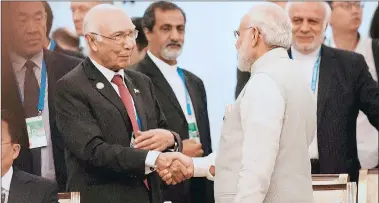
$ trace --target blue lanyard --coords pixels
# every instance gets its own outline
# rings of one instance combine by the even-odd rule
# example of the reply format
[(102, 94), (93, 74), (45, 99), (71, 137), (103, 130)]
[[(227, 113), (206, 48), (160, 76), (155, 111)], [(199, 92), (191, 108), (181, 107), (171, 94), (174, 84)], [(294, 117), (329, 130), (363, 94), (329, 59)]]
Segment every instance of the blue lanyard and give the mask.
[(50, 40), (50, 46), (49, 50), (52, 51), (54, 51), (56, 46), (56, 42), (54, 40)]
[[(317, 92), (316, 91), (317, 81), (319, 77), (319, 70), (321, 54), (321, 48), (317, 58), (313, 68), (312, 80), (311, 87), (313, 93)], [(290, 54), (290, 58), (293, 59), (292, 54)]]
[(143, 131), (142, 130), (141, 128), (142, 128), (141, 122), (139, 116), (137, 112), (137, 109), (136, 111), (136, 118), (138, 126), (139, 126), (139, 130)]
[[(43, 111), (44, 107), (44, 103), (46, 88), (46, 81), (47, 77), (46, 64), (44, 60), (42, 61), (41, 78), (40, 87), (38, 103), (38, 111), (41, 113)], [(21, 92), (19, 90), (22, 103), (24, 102)], [(25, 87), (24, 88), (25, 90)]]
[(192, 115), (191, 104), (191, 100), (188, 92), (187, 89), (185, 81), (184, 74), (182, 69), (178, 67), (177, 70), (178, 73), (183, 82), (185, 92), (186, 100), (186, 106), (188, 115)]

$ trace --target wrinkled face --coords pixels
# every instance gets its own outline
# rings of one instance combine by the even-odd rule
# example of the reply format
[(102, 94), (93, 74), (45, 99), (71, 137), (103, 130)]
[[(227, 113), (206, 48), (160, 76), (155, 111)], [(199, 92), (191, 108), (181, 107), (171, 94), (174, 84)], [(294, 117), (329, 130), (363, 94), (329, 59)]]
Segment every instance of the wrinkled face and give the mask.
[(332, 6), (331, 25), (333, 29), (342, 29), (350, 31), (357, 31), (359, 28), (361, 24), (362, 20), (363, 2), (356, 1), (354, 2), (334, 2), (333, 1)]
[(1, 121), (1, 128), (2, 133), (1, 140), (1, 176), (3, 177), (4, 175), (9, 169), (12, 165), (15, 158), (16, 159), (17, 158), (20, 150), (20, 145), (18, 144), (14, 144), (11, 139), (11, 137), (9, 133), (8, 123), (3, 121)]
[(326, 26), (324, 21), (325, 15), (325, 9), (320, 2), (299, 2), (293, 4), (289, 12), (293, 27), (292, 34), (293, 37), (292, 42), (294, 48), (300, 52), (307, 54), (317, 49), (323, 42), (324, 38), (324, 34)]
[(181, 55), (184, 43), (185, 25), (185, 20), (183, 15), (180, 10), (171, 10), (163, 11), (158, 8), (155, 12), (155, 24), (152, 31), (145, 30), (146, 36), (148, 40), (149, 46), (151, 52), (157, 55), (157, 57), (168, 61), (175, 60)]
[(12, 44), (12, 49), (18, 54), (25, 57), (30, 57), (36, 54), (42, 50), (44, 46), (46, 30), (46, 13), (42, 2), (10, 2), (10, 7), (12, 10), (12, 22), (10, 27), (12, 35), (10, 36)]
[(235, 35), (237, 38), (236, 47), (238, 54), (238, 69), (244, 72), (249, 72), (251, 69), (251, 67), (254, 62), (254, 48), (257, 42), (257, 37), (258, 39), (259, 32), (256, 28), (249, 26), (248, 16), (245, 16), (241, 21), (239, 28), (235, 31)]
[(71, 6), (72, 16), (74, 23), (77, 35), (83, 35), (83, 30), (82, 32), (83, 26), (83, 22), (85, 14), (92, 8), (102, 2), (79, 2), (73, 1), (72, 3), (71, 1)]
[[(109, 13), (109, 11), (102, 13), (95, 19), (97, 23), (98, 27), (98, 33), (87, 34), (86, 37), (89, 42), (89, 46), (92, 51), (92, 54), (99, 60), (100, 60), (103, 66), (113, 70), (117, 70), (126, 68), (130, 64), (131, 56), (132, 52), (135, 47), (136, 41), (135, 43), (136, 34), (135, 27), (132, 22), (130, 18), (123, 12), (120, 11)], [(103, 18), (102, 16), (108, 16), (107, 18)]]

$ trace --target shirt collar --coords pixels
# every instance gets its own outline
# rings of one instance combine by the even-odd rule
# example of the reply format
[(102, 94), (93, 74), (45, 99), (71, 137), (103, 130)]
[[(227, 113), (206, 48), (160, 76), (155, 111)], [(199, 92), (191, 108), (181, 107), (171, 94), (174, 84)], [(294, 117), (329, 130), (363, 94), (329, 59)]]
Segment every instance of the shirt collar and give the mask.
[(291, 49), (291, 54), (293, 59), (298, 60), (309, 60), (316, 59), (319, 55), (320, 50), (321, 48), (321, 44), (316, 50), (308, 54), (304, 54), (298, 51), (292, 46)]
[[(333, 48), (337, 48), (336, 47), (334, 39), (332, 34), (329, 38), (330, 39), (325, 38), (324, 43), (326, 45)], [(362, 38), (359, 32), (358, 33), (358, 41), (357, 45), (355, 49), (356, 52), (358, 48), (358, 47), (363, 43), (361, 42), (365, 40), (362, 40)]]
[(265, 67), (265, 65), (276, 61), (276, 59), (281, 58), (289, 58), (287, 50), (283, 48), (276, 48), (267, 52), (262, 56), (255, 61), (252, 66), (251, 72), (254, 72), (263, 67)]
[[(10, 57), (13, 64), (14, 64), (13, 67), (16, 72), (20, 71), (24, 66), (27, 61), (28, 60), (24, 58), (13, 52), (11, 54), (10, 52)], [(40, 52), (33, 56), (30, 60), (30, 61), (34, 62), (34, 63), (37, 67), (37, 68), (41, 69), (42, 67), (42, 62), (44, 58), (43, 57), (43, 50), (40, 51)]]
[(124, 78), (124, 71), (125, 70), (121, 69), (117, 72), (115, 72), (101, 65), (91, 58), (89, 57), (91, 61), (94, 65), (105, 77), (109, 82), (111, 82), (113, 78), (116, 74), (121, 76), (123, 80)]
[(1, 179), (1, 187), (8, 191), (9, 193), (10, 187), (10, 186), (13, 174), (13, 167), (11, 166), (10, 168)]
[(147, 53), (148, 55), (155, 64), (164, 75), (166, 74), (170, 74), (174, 73), (177, 74), (177, 68), (178, 68), (177, 64), (173, 65), (172, 66), (168, 64), (162, 60), (157, 57), (149, 51), (147, 51)]

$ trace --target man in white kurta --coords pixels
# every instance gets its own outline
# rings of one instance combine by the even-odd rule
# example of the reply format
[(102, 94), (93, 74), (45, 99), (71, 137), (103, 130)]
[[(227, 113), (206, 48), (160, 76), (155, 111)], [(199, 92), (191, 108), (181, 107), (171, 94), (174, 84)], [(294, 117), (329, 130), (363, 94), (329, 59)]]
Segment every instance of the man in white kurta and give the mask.
[(238, 39), (236, 46), (239, 54), (239, 70), (251, 72), (251, 77), (234, 104), (227, 106), (225, 113), (220, 143), (215, 165), (216, 170), (215, 183), (215, 199), (217, 203), (309, 203), (313, 201), (311, 169), (308, 152), (308, 147), (313, 139), (316, 126), (316, 98), (308, 86), (312, 86), (301, 76), (303, 64), (289, 59), (287, 51), (291, 43), (291, 22), (284, 10), (272, 3), (264, 3), (256, 6), (242, 19), (239, 29), (234, 33)]

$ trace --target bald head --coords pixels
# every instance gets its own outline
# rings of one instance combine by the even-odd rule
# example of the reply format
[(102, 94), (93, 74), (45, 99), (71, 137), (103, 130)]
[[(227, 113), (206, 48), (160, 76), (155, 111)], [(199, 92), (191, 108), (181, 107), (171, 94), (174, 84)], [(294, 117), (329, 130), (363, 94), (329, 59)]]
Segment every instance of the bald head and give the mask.
[(132, 21), (125, 11), (113, 5), (107, 4), (101, 4), (94, 7), (88, 11), (84, 18), (83, 23), (83, 35), (93, 32), (98, 33), (98, 32), (102, 33), (110, 31), (111, 32), (124, 31), (128, 26), (132, 29), (136, 28), (135, 27), (132, 22)]

